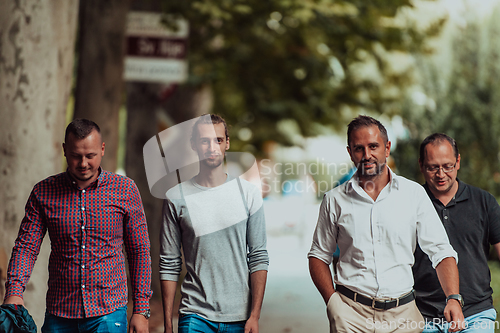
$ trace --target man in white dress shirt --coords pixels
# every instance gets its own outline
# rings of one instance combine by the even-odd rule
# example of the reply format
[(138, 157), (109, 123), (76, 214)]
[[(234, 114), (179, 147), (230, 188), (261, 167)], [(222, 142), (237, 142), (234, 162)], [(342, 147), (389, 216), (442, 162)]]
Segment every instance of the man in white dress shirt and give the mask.
[[(417, 242), (430, 259), (437, 273), (446, 296), (459, 295), (459, 282), (456, 253), (450, 245), (445, 231), (434, 208), (422, 186), (395, 174), (388, 168), (386, 162), (390, 152), (391, 143), (388, 139), (387, 132), (383, 125), (375, 119), (367, 116), (358, 116), (348, 125), (348, 152), (358, 171), (349, 181), (326, 193), (321, 206), (317, 225), (308, 257), (311, 277), (326, 303), (331, 332), (421, 332), (426, 325), (415, 304), (412, 273), (413, 255)], [(460, 303), (452, 297), (445, 308), (444, 314), (447, 320), (452, 322), (451, 331), (458, 331), (463, 328), (463, 316)], [(335, 288), (329, 266), (337, 246), (341, 249), (335, 277)]]

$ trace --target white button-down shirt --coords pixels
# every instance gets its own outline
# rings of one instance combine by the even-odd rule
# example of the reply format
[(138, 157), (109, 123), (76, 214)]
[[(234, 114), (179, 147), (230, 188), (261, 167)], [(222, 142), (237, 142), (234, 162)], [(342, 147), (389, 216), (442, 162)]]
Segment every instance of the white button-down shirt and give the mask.
[(356, 174), (350, 181), (326, 193), (320, 208), (319, 217), (308, 257), (315, 257), (330, 265), (338, 243), (340, 254), (335, 283), (343, 285), (358, 293), (371, 297), (398, 297), (412, 290), (413, 286), (412, 266), (414, 262), (414, 252), (417, 242), (430, 259), (434, 268), (446, 257), (454, 257), (458, 263), (458, 256), (450, 244), (445, 230), (426, 192), (421, 185), (395, 174), (391, 171), (391, 180), (380, 193), (375, 201), (359, 186)]

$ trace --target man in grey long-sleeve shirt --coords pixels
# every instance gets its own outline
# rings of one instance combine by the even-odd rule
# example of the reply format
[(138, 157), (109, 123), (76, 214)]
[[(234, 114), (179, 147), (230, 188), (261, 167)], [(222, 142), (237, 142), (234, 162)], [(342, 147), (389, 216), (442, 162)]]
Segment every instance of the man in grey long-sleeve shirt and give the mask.
[(266, 282), (269, 259), (267, 254), (265, 225), (261, 194), (257, 187), (242, 179), (229, 177), (224, 170), (224, 155), (229, 146), (229, 138), (225, 121), (217, 115), (201, 116), (194, 126), (190, 146), (198, 153), (200, 170), (197, 176), (174, 187), (167, 192), (163, 212), (163, 226), (161, 234), (160, 275), (165, 321), (165, 332), (172, 332), (173, 301), (182, 263), (181, 247), (183, 250), (187, 272), (181, 287), (182, 298), (179, 310), (180, 315), (178, 329), (178, 333), (227, 331), (231, 332), (258, 332), (258, 324)]

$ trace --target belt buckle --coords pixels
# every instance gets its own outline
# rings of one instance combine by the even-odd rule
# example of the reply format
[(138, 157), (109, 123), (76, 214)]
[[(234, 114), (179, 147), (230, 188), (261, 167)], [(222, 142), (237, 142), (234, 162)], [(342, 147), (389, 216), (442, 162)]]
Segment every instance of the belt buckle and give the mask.
[[(393, 307), (398, 307), (401, 299), (402, 298), (405, 296), (390, 300), (379, 301), (385, 305), (381, 308), (385, 310), (387, 308), (387, 304), (396, 301), (396, 305)], [(375, 298), (372, 298), (372, 302), (371, 307), (373, 309), (378, 309), (375, 306), (376, 302)]]

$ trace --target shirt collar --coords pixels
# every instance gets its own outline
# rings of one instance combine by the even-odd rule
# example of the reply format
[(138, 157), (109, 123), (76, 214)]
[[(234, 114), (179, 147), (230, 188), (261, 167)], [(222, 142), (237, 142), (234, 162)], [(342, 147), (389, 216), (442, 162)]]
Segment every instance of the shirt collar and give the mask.
[(455, 195), (456, 201), (464, 201), (470, 198), (470, 192), (468, 187), (465, 183), (461, 181), (457, 178), (458, 185), (458, 189), (456, 194)]
[[(359, 179), (356, 171), (346, 184), (345, 189), (346, 193), (348, 193), (352, 190), (353, 190), (354, 186), (360, 188), (359, 183)], [(397, 175), (387, 166), (388, 169), (390, 174), (390, 180), (388, 184), (391, 189), (393, 188), (397, 190), (399, 189), (399, 180)]]
[[(468, 200), (470, 196), (469, 190), (468, 186), (457, 178), (458, 185), (458, 189), (455, 195), (446, 206), (451, 206), (455, 204), (457, 202)], [(428, 195), (433, 202), (437, 202), (442, 205), (441, 201), (437, 199), (431, 191), (427, 182), (423, 185)]]
[[(105, 181), (107, 177), (106, 173), (104, 172), (103, 171), (101, 167), (99, 167), (98, 171), (99, 173), (98, 178), (87, 187), (87, 189), (94, 188), (96, 188), (102, 185)], [(78, 189), (78, 186), (76, 182), (67, 169), (65, 173), (66, 174), (66, 178), (69, 185), (77, 189)]]

